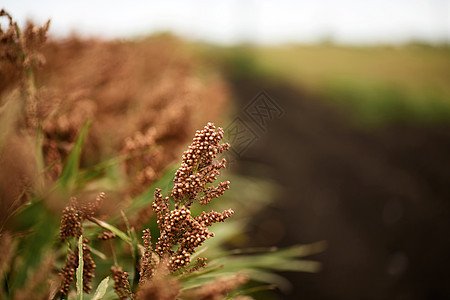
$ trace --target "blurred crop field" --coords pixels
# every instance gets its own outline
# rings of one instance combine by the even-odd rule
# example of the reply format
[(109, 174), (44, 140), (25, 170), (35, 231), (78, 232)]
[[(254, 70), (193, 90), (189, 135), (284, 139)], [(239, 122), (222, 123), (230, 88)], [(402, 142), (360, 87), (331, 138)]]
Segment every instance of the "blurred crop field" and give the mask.
[(316, 45), (290, 45), (257, 47), (245, 46), (218, 50), (226, 58), (227, 68), (234, 68), (236, 74), (244, 76), (263, 77), (269, 80), (288, 83), (324, 98), (333, 105), (340, 106), (345, 110), (351, 112), (356, 121), (362, 125), (369, 126), (395, 121), (407, 121), (423, 123), (445, 122), (449, 119), (450, 79), (450, 68), (449, 49), (446, 45), (434, 46), (417, 43), (395, 46), (356, 46), (334, 45), (330, 42)]
[[(146, 256), (153, 264), (155, 275), (148, 290), (175, 291), (180, 299), (295, 299), (449, 299), (450, 201), (450, 47), (417, 43), (394, 46), (347, 46), (326, 42), (308, 45), (290, 44), (275, 46), (220, 46), (184, 40), (167, 32), (133, 39), (106, 40), (73, 36), (63, 39), (45, 38), (45, 30), (31, 28), (22, 35), (13, 30), (5, 33), (0, 64), (0, 283), (0, 299), (132, 299), (149, 299), (138, 293), (146, 288), (140, 281)], [(207, 184), (217, 196), (207, 208), (194, 204), (189, 212), (198, 216), (211, 208), (220, 211), (211, 230), (216, 235), (200, 246), (186, 265), (168, 275), (154, 266), (167, 258), (148, 248), (163, 236), (157, 189), (169, 197), (174, 216), (180, 210), (173, 194), (178, 166), (188, 163), (182, 152), (203, 136), (195, 130), (213, 129), (210, 121), (223, 128), (224, 142), (230, 143), (231, 154), (226, 155), (228, 170), (219, 176), (223, 190)], [(103, 207), (79, 224), (89, 244), (76, 235), (62, 240), (64, 213), (71, 209), (88, 216), (77, 202), (90, 203), (103, 198)], [(95, 276), (87, 281), (93, 286), (80, 291), (85, 275), (67, 267), (73, 253), (78, 260), (92, 256), (96, 264)], [(115, 240), (105, 241), (105, 233), (117, 235)], [(66, 291), (63, 287), (68, 277), (62, 270), (72, 276)], [(128, 273), (120, 284), (118, 270)], [(209, 167), (221, 169), (220, 159)], [(141, 234), (148, 227), (152, 237)], [(173, 244), (169, 254), (181, 248)], [(216, 153), (228, 147), (216, 146)], [(38, 276), (45, 271), (49, 278)]]
[(252, 224), (254, 242), (258, 245), (276, 244), (286, 245), (325, 239), (330, 246), (316, 258), (323, 263), (323, 270), (312, 276), (297, 273), (287, 275), (294, 283), (294, 288), (286, 299), (444, 299), (450, 296), (447, 283), (450, 279), (446, 271), (449, 265), (446, 253), (450, 250), (449, 230), (450, 160), (450, 93), (450, 55), (448, 46), (434, 46), (419, 44), (357, 47), (319, 44), (270, 47), (256, 47), (246, 46), (216, 50), (222, 57), (218, 60), (231, 84), (234, 97), (242, 111), (251, 106), (259, 90), (264, 90), (284, 113), (281, 117), (271, 116), (264, 131), (258, 131), (259, 137), (242, 156), (240, 172), (272, 179), (281, 187), (270, 207), (256, 217)]

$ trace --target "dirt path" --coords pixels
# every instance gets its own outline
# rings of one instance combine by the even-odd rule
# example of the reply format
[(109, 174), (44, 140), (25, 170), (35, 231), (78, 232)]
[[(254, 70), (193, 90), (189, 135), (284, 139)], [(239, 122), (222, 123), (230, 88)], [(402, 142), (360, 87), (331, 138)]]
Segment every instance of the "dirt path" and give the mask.
[(295, 286), (290, 295), (282, 298), (290, 299), (450, 299), (450, 152), (450, 125), (425, 128), (399, 125), (370, 131), (358, 129), (350, 125), (336, 112), (321, 101), (289, 86), (275, 85), (268, 82), (249, 80), (235, 80), (233, 84), (235, 94), (243, 109), (262, 88), (286, 111), (283, 117), (268, 121), (266, 133), (259, 131), (260, 136), (244, 154), (241, 164), (241, 172), (250, 174), (255, 168), (248, 167), (257, 163), (267, 166), (254, 171), (252, 175), (271, 177), (283, 187), (272, 207), (255, 222), (254, 228), (255, 244), (262, 245), (272, 244), (287, 245), (327, 240), (330, 246), (326, 252), (316, 257), (324, 263), (323, 271), (318, 274), (288, 274)]

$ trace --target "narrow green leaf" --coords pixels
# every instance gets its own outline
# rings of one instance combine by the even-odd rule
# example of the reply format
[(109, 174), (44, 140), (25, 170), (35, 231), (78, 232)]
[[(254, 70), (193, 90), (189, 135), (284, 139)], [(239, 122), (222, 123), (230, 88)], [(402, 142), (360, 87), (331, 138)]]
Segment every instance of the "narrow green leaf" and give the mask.
[(98, 178), (101, 178), (107, 170), (120, 165), (122, 162), (126, 160), (124, 155), (119, 155), (121, 156), (114, 157), (108, 160), (104, 161), (101, 162), (85, 170), (80, 170), (78, 178), (78, 182), (83, 183), (88, 183)]
[(50, 251), (51, 246), (54, 242), (54, 238), (57, 234), (59, 229), (59, 221), (40, 203), (25, 206), (20, 215), (16, 220), (16, 226), (27, 233), (20, 237), (18, 246), (20, 250), (20, 259), (21, 263), (13, 266), (13, 273), (14, 279), (10, 282), (12, 282), (11, 290), (15, 290), (26, 284), (27, 276), (34, 269), (38, 267), (43, 257), (47, 251)]
[(77, 300), (82, 300), (83, 298), (83, 238), (81, 235), (78, 242), (78, 250), (79, 254), (78, 256), (79, 262), (78, 267), (76, 273), (76, 280), (77, 296)]
[(79, 134), (75, 143), (74, 147), (70, 153), (67, 160), (63, 171), (59, 179), (61, 186), (71, 189), (74, 187), (79, 170), (79, 165), (83, 144), (90, 126), (90, 122), (88, 120), (83, 126)]
[(275, 273), (270, 272), (260, 269), (251, 269), (247, 270), (242, 270), (242, 272), (246, 273), (250, 278), (252, 280), (277, 286), (280, 290), (284, 292), (288, 292), (292, 287), (292, 283), (284, 277)]
[(133, 289), (136, 288), (139, 282), (139, 262), (140, 258), (139, 253), (139, 246), (138, 248), (139, 243), (134, 227), (131, 227), (129, 223), (128, 219), (123, 211), (121, 209), (121, 214), (124, 221), (126, 225), (127, 229), (128, 236), (131, 237), (131, 241), (132, 255), (134, 263), (135, 268), (133, 276), (132, 285)]
[(184, 275), (182, 275), (178, 276), (178, 280), (179, 279), (182, 281), (187, 281), (193, 278), (199, 277), (215, 272), (224, 268), (224, 266), (222, 265), (218, 265), (213, 267), (208, 267), (195, 272)]
[(91, 246), (90, 249), (91, 247), (91, 252), (95, 255), (102, 259), (102, 260), (106, 260), (107, 258), (107, 256), (103, 253), (100, 251), (96, 249)]
[(287, 258), (302, 257), (303, 257), (320, 253), (326, 250), (327, 246), (326, 240), (313, 243), (304, 245), (295, 245), (278, 251), (279, 255)]
[(95, 218), (90, 218), (89, 220), (95, 223), (101, 227), (114, 233), (121, 239), (131, 245), (132, 245), (132, 241), (130, 237), (125, 233), (112, 225), (109, 224), (105, 222)]
[(233, 294), (228, 296), (227, 299), (233, 299), (238, 296), (241, 295), (248, 295), (257, 292), (269, 290), (273, 290), (277, 288), (277, 286), (273, 285), (261, 285), (263, 286), (258, 286), (249, 288), (236, 292)]
[(109, 280), (109, 276), (107, 277), (101, 281), (101, 282), (98, 286), (95, 293), (93, 298), (91, 299), (94, 300), (98, 300), (102, 299), (106, 292), (108, 286)]

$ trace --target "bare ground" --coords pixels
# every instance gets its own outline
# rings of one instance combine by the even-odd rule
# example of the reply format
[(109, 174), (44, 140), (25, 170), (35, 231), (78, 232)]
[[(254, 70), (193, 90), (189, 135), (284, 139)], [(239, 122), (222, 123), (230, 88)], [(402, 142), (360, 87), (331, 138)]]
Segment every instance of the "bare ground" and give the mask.
[[(421, 126), (402, 124), (391, 125), (369, 130), (353, 127), (343, 113), (332, 108), (323, 101), (294, 87), (257, 80), (242, 79), (233, 81), (234, 93), (242, 109), (263, 88), (285, 111), (284, 117), (271, 119), (266, 126), (267, 132), (258, 131), (259, 137), (244, 154), (240, 164), (241, 173), (273, 178), (281, 187), (273, 205), (257, 218), (253, 226), (254, 245), (276, 244), (282, 246), (324, 240), (328, 241), (328, 250), (314, 258), (323, 262), (323, 269), (319, 274), (296, 273), (286, 274), (294, 286), (290, 293), (282, 295), (282, 299), (450, 299), (450, 293), (450, 177), (450, 125)], [(253, 167), (261, 164), (266, 167)]]

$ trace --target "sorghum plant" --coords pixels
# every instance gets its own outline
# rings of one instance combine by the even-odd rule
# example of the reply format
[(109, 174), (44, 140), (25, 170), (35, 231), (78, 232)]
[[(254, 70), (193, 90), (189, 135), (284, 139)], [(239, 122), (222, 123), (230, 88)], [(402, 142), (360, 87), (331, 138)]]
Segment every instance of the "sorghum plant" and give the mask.
[[(157, 187), (164, 187), (173, 173), (165, 171), (177, 155), (178, 148), (196, 125), (190, 111), (201, 117), (197, 121), (218, 117), (223, 111), (227, 88), (214, 88), (214, 84), (202, 85), (195, 77), (187, 57), (175, 63), (166, 50), (179, 49), (163, 38), (140, 43), (124, 43), (70, 40), (70, 47), (54, 42), (48, 47), (41, 48), (46, 39), (48, 24), (38, 27), (29, 23), (22, 33), (7, 11), (1, 10), (0, 17), (7, 18), (9, 28), (0, 28), (0, 78), (0, 98), (0, 120), (0, 232), (0, 299), (66, 299), (81, 298), (97, 284), (94, 299), (203, 299), (246, 298), (232, 292), (248, 280), (264, 281), (264, 274), (275, 271), (315, 271), (320, 267), (314, 262), (295, 261), (299, 257), (319, 251), (299, 247), (276, 252), (246, 250), (226, 252), (222, 247), (234, 235), (238, 235), (246, 223), (244, 213), (234, 217), (220, 227), (226, 229), (206, 246), (205, 241), (215, 235), (209, 230), (212, 224), (225, 221), (233, 214), (233, 210), (198, 212), (200, 207), (223, 195), (230, 183), (226, 181), (213, 185), (227, 162), (216, 158), (230, 146), (221, 142), (224, 132), (210, 123), (196, 133), (175, 174), (173, 187), (167, 194)], [(233, 207), (251, 216), (256, 208), (265, 205), (260, 197), (246, 197), (247, 201), (233, 202)], [(44, 63), (42, 53), (50, 53), (46, 66), (40, 71), (35, 68)], [(105, 190), (96, 197), (85, 199), (80, 195)], [(248, 182), (241, 179), (235, 183), (247, 186)], [(145, 227), (141, 239), (135, 234)], [(213, 97), (215, 105), (204, 105)], [(273, 283), (274, 276), (270, 276), (266, 283)], [(111, 64), (114, 60), (128, 63)], [(69, 198), (68, 205), (60, 204)], [(107, 208), (100, 206), (107, 201)], [(100, 136), (106, 141), (98, 142)]]
[(203, 130), (196, 132), (193, 142), (184, 153), (181, 166), (176, 172), (171, 196), (175, 203), (175, 209), (169, 210), (169, 197), (163, 198), (161, 194), (161, 190), (157, 189), (154, 196), (153, 210), (157, 215), (157, 221), (160, 231), (160, 236), (154, 250), (159, 257), (168, 259), (169, 270), (173, 272), (188, 265), (190, 261), (190, 257), (203, 242), (214, 235), (207, 227), (214, 223), (222, 222), (234, 213), (231, 209), (225, 211), (221, 213), (212, 211), (193, 217), (190, 210), (192, 204), (196, 200), (201, 204), (207, 204), (212, 198), (216, 198), (223, 194), (225, 190), (229, 188), (229, 182), (222, 182), (216, 187), (206, 185), (214, 182), (219, 174), (219, 170), (225, 166), (225, 158), (220, 163), (215, 160), (218, 154), (228, 149), (229, 144), (220, 144), (223, 134), (223, 128), (216, 129), (213, 123), (208, 123)]
[[(80, 203), (74, 196), (70, 200), (70, 204), (63, 211), (61, 221), (59, 237), (62, 242), (75, 237), (76, 238), (82, 236), (83, 232), (82, 221), (91, 219), (104, 201), (105, 193), (100, 193), (94, 201), (86, 203)], [(79, 264), (79, 258), (78, 247), (73, 252), (69, 246), (69, 251), (65, 266), (61, 270), (60, 275), (62, 280), (60, 292), (63, 297), (67, 295), (70, 285), (74, 278), (75, 270)], [(88, 293), (92, 288), (90, 284), (94, 276), (94, 273), (96, 266), (91, 256), (91, 250), (88, 244), (90, 240), (87, 238), (82, 239), (83, 259), (83, 290)]]
[(44, 26), (38, 27), (28, 22), (23, 33), (20, 29), (9, 13), (2, 9), (0, 12), (0, 17), (5, 17), (9, 20), (9, 25), (8, 29), (4, 30), (0, 27), (0, 66), (7, 69), (11, 72), (9, 76), (20, 80), (22, 87), (22, 95), (26, 102), (24, 106), (26, 122), (26, 126), (30, 129), (35, 129), (37, 125), (36, 89), (34, 79), (34, 69), (43, 65), (45, 61), (44, 56), (39, 52), (47, 39), (47, 33), (50, 23), (49, 19)]
[[(221, 143), (224, 132), (222, 128), (216, 128), (213, 123), (209, 123), (201, 130), (197, 131), (192, 143), (184, 153), (180, 168), (175, 172), (174, 185), (170, 195), (164, 198), (161, 193), (161, 189), (156, 189), (152, 209), (156, 215), (159, 234), (157, 242), (152, 246), (150, 229), (144, 229), (142, 238), (143, 242), (139, 268), (139, 287), (142, 291), (137, 294), (138, 298), (145, 299), (150, 295), (159, 295), (156, 299), (175, 299), (181, 292), (180, 285), (172, 274), (185, 274), (194, 272), (206, 266), (206, 258), (200, 257), (191, 263), (191, 257), (206, 239), (215, 236), (208, 228), (214, 223), (226, 221), (234, 212), (230, 209), (221, 212), (217, 212), (212, 210), (193, 216), (190, 209), (194, 202), (204, 205), (208, 204), (212, 199), (221, 196), (229, 187), (230, 181), (220, 182), (216, 187), (211, 185), (226, 165), (225, 159), (217, 162), (217, 156), (230, 148), (227, 143)], [(104, 224), (95, 219), (94, 215), (104, 201), (105, 194), (101, 192), (93, 202), (81, 203), (74, 196), (70, 200), (70, 204), (63, 211), (59, 236), (61, 241), (82, 236), (83, 232), (83, 221), (91, 221), (99, 225)], [(73, 251), (69, 249), (69, 253), (65, 264), (60, 273), (62, 280), (60, 292), (63, 297), (67, 294), (79, 262), (77, 249)], [(128, 280), (129, 274), (120, 267), (112, 266), (111, 271), (114, 282), (114, 289), (119, 298), (135, 297), (136, 291), (132, 291)], [(83, 239), (83, 290), (88, 293), (91, 289), (89, 284), (94, 276), (95, 265), (90, 255), (91, 251), (88, 245), (89, 239)], [(221, 295), (231, 290), (245, 281), (242, 277), (236, 277), (229, 286), (220, 281), (217, 287), (211, 282), (211, 287), (198, 290), (199, 293)], [(114, 233), (106, 231), (99, 235), (99, 239), (105, 240), (115, 237)], [(186, 297), (194, 300), (196, 290), (190, 290)], [(173, 208), (169, 203), (173, 201)]]
[[(154, 289), (158, 286), (151, 281), (160, 280), (161, 274), (155, 275), (158, 271), (168, 274), (181, 270), (181, 272), (193, 272), (206, 265), (206, 258), (199, 258), (191, 264), (191, 256), (204, 241), (215, 235), (207, 228), (214, 223), (222, 222), (233, 214), (233, 210), (229, 209), (221, 213), (213, 211), (203, 212), (197, 216), (193, 216), (190, 209), (195, 200), (204, 205), (223, 194), (229, 187), (229, 181), (219, 183), (217, 187), (207, 185), (214, 182), (226, 163), (224, 159), (220, 162), (216, 161), (217, 155), (229, 149), (229, 145), (221, 142), (224, 133), (222, 128), (216, 128), (213, 123), (208, 123), (203, 130), (197, 131), (192, 143), (184, 153), (180, 168), (175, 172), (174, 185), (170, 197), (163, 198), (160, 189), (156, 189), (154, 196), (153, 209), (157, 216), (157, 223), (160, 231), (158, 240), (153, 248), (149, 229), (144, 230), (143, 235), (144, 252), (141, 258), (140, 273), (140, 286), (149, 292), (149, 285)], [(170, 209), (170, 200), (174, 201), (174, 208)]]

